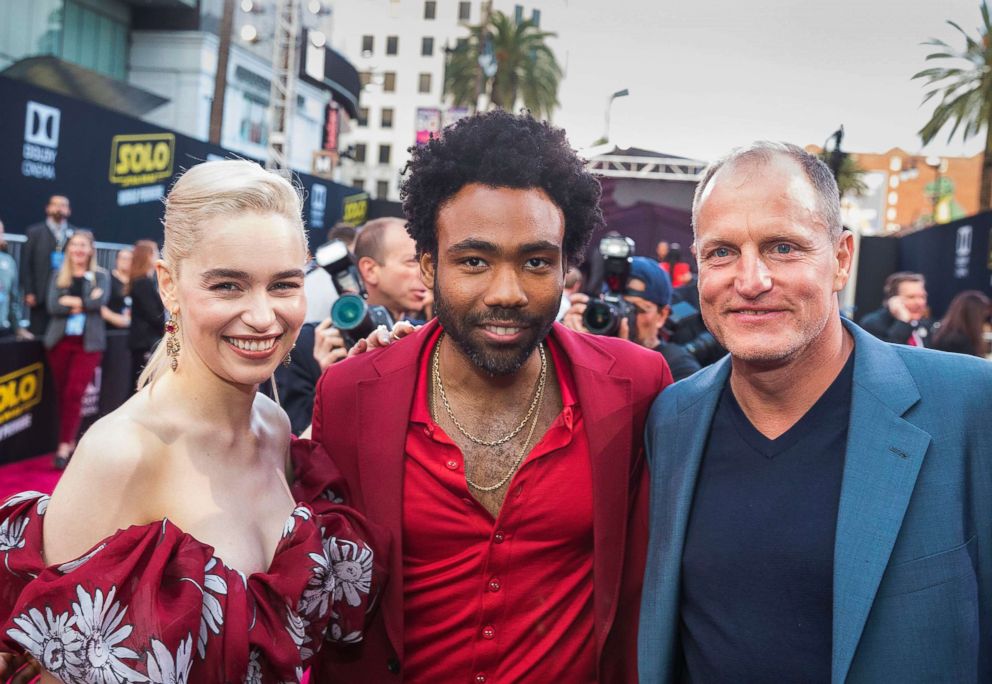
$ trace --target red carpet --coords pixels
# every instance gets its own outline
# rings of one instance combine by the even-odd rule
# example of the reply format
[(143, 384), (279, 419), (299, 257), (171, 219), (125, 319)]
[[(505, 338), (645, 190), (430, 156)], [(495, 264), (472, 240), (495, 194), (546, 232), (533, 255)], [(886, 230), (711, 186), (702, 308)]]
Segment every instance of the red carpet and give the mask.
[(52, 461), (52, 454), (29, 459), (21, 460), (11, 464), (0, 466), (0, 502), (12, 494), (21, 491), (38, 491), (46, 493), (52, 493), (61, 473), (53, 468)]

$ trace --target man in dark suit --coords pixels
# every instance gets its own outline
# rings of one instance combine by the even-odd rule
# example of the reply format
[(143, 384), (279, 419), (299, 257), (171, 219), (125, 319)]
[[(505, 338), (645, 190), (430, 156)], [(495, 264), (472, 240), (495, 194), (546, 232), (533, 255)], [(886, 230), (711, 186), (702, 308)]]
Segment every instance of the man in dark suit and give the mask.
[(927, 293), (923, 274), (908, 272), (897, 272), (887, 277), (883, 290), (885, 300), (882, 307), (865, 315), (860, 322), (860, 326), (883, 341), (921, 347), (928, 346), (932, 322), (927, 316)]
[(26, 230), (26, 240), (21, 257), (20, 281), (25, 303), (29, 311), (31, 333), (38, 337), (44, 336), (48, 321), (46, 298), (51, 273), (57, 270), (63, 257), (63, 249), (75, 228), (67, 222), (71, 214), (70, 199), (61, 195), (51, 195), (45, 210), (46, 217), (45, 221), (31, 225)]
[(346, 476), (353, 505), (391, 532), (390, 578), (378, 611), (362, 642), (345, 651), (325, 649), (315, 672), (318, 681), (393, 682), (636, 682), (635, 629), (643, 563), (646, 492), (642, 453), (642, 427), (648, 404), (672, 379), (662, 356), (624, 340), (579, 334), (556, 324), (566, 270), (581, 258), (593, 229), (602, 224), (598, 185), (558, 130), (525, 116), (498, 111), (463, 119), (414, 152), (404, 190), (408, 229), (416, 242), (424, 282), (433, 289), (438, 319), (390, 346), (331, 366), (318, 384), (312, 431)]
[(826, 165), (795, 145), (758, 142), (712, 164), (697, 187), (693, 211), (700, 300), (705, 324), (730, 355), (662, 393), (651, 410), (646, 437), (651, 473), (650, 542), (639, 635), (641, 682), (823, 682), (855, 684), (952, 682), (966, 684), (992, 681), (992, 431), (988, 427), (992, 366), (983, 360), (883, 342), (839, 315), (838, 294), (849, 280), (854, 237), (841, 226), (837, 186)]

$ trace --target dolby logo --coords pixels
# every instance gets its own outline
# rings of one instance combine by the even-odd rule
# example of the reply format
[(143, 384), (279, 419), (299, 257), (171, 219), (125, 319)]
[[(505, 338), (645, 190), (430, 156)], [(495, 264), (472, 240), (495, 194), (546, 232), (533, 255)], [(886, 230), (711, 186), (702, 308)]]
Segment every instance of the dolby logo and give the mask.
[(24, 176), (49, 180), (55, 180), (55, 169), (60, 133), (61, 112), (58, 108), (28, 100), (26, 108), (22, 165), (21, 169)]

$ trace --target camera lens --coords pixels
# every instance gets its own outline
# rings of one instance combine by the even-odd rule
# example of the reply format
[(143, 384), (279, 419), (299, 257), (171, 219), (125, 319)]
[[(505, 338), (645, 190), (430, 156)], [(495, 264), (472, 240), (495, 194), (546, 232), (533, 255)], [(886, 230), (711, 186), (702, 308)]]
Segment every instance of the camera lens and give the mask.
[(619, 326), (619, 320), (618, 313), (610, 303), (600, 300), (594, 300), (589, 302), (583, 316), (583, 324), (589, 332), (599, 335), (612, 335)]
[(339, 297), (333, 304), (331, 310), (332, 325), (340, 330), (352, 330), (361, 325), (366, 316), (367, 310), (367, 304), (360, 295), (346, 294)]

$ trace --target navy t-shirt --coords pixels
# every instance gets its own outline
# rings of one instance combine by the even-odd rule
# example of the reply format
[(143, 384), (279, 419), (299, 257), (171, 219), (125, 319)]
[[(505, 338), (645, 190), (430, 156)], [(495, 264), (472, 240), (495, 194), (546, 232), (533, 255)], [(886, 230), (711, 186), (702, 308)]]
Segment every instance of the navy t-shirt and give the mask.
[(850, 409), (854, 356), (853, 352), (839, 375), (821, 397), (793, 427), (772, 441), (755, 429), (737, 403), (728, 380), (714, 416), (695, 491), (682, 561), (681, 638), (688, 681), (706, 683), (829, 682), (831, 673), (833, 560), (834, 542)]

